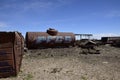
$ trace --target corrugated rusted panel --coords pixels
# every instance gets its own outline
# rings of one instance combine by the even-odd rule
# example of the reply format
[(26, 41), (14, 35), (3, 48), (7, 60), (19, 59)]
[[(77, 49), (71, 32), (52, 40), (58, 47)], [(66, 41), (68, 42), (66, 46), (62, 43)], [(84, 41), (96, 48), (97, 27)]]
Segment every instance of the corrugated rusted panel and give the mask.
[(29, 49), (32, 48), (47, 47), (51, 47), (62, 46), (66, 46), (73, 45), (73, 44), (75, 40), (75, 35), (74, 34), (70, 32), (71, 33), (65, 32), (58, 32), (57, 35), (53, 36), (48, 34), (49, 33), (43, 32), (27, 32), (26, 35), (26, 44)]
[[(19, 71), (20, 65), (17, 64), (21, 64), (22, 56), (19, 55), (22, 54), (23, 50), (22, 51), (23, 47), (23, 45), (22, 47), (24, 40), (23, 42), (23, 38), (21, 34), (17, 32), (0, 32), (0, 77), (6, 77), (13, 76), (17, 75), (17, 74)], [(19, 51), (18, 49), (19, 47)]]

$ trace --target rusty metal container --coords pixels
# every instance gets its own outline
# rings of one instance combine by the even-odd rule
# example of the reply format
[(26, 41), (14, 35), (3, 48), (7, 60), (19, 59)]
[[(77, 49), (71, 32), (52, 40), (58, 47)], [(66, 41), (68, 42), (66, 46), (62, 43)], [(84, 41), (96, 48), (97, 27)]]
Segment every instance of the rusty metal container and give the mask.
[(0, 78), (3, 77), (16, 76), (18, 73), (20, 69), (22, 57), (24, 46), (24, 39), (22, 35), (20, 34), (22, 33), (16, 32), (0, 32)]
[(120, 40), (120, 36), (116, 36), (118, 37), (102, 37), (101, 39), (102, 43), (107, 44), (111, 44), (115, 42), (119, 42)]
[(57, 32), (57, 34), (56, 35), (52, 35), (46, 32), (27, 32), (26, 35), (26, 45), (28, 49), (35, 49), (43, 47), (62, 47), (63, 46), (68, 47), (69, 46), (73, 46), (75, 41), (75, 35), (71, 32)]

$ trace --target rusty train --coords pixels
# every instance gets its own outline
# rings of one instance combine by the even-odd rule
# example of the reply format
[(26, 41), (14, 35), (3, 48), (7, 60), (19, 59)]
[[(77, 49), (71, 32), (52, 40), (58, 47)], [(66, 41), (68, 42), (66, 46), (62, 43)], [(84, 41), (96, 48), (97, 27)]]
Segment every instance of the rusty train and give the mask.
[[(51, 29), (49, 29), (45, 32), (26, 32), (26, 36), (24, 40), (24, 38), (20, 32), (0, 32), (0, 78), (3, 77), (16, 76), (20, 69), (22, 58), (22, 53), (23, 55), (25, 44), (27, 48), (30, 49), (46, 48), (51, 47), (64, 47), (75, 46), (76, 41), (77, 42), (75, 38), (75, 34), (71, 32), (58, 32), (57, 30), (53, 29), (49, 28)], [(118, 45), (120, 45), (120, 37), (111, 37), (113, 38), (107, 37), (103, 37), (100, 41), (105, 44), (110, 43), (114, 43)], [(92, 42), (90, 42), (93, 44), (96, 44)]]

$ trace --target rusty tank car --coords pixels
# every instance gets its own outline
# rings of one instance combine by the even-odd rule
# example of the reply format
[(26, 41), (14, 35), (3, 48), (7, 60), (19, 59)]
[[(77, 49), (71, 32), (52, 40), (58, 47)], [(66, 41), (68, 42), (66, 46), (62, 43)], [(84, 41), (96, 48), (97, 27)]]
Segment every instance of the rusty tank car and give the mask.
[(26, 40), (25, 38), (26, 42), (26, 47), (29, 49), (46, 48), (51, 47), (64, 47), (73, 46), (75, 41), (75, 35), (71, 32), (58, 32), (57, 30), (53, 29), (49, 28), (51, 29), (49, 29), (45, 32), (27, 32), (26, 35)]
[(24, 49), (24, 39), (22, 35), (20, 34), (22, 33), (16, 32), (0, 32), (0, 78), (5, 77), (16, 76), (18, 73), (20, 69), (21, 64), (22, 56)]
[(120, 36), (116, 36), (112, 37), (102, 37), (101, 40), (103, 44), (111, 44), (113, 46), (120, 47)]

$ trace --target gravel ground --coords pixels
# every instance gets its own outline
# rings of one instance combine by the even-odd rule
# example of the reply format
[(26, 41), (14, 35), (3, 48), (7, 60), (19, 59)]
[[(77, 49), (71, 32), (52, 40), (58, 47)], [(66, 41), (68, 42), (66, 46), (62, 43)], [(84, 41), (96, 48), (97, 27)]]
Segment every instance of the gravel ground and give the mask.
[(0, 79), (1, 80), (120, 80), (120, 48), (111, 47), (107, 45), (105, 46), (100, 46), (96, 48), (99, 50), (100, 50), (100, 54), (84, 54), (82, 53), (83, 49), (75, 47), (71, 48), (53, 48), (55, 49), (50, 48), (46, 49), (28, 50), (28, 52), (25, 52), (22, 62), (21, 70), (17, 77), (4, 78)]

